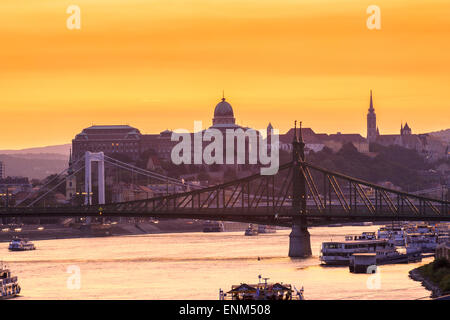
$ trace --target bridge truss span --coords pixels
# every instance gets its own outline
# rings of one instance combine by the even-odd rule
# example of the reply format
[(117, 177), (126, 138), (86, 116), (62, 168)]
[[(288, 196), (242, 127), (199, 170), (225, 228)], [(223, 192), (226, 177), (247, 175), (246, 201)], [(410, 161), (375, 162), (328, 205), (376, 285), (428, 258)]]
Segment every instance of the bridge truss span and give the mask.
[[(174, 219), (178, 218), (233, 221), (284, 226), (291, 226), (294, 220), (299, 217), (306, 218), (309, 223), (360, 221), (390, 221), (394, 220), (427, 221), (450, 221), (450, 205), (448, 201), (429, 198), (388, 188), (316, 166), (305, 161), (293, 161), (280, 166), (277, 175), (266, 175), (256, 174), (221, 184), (147, 199), (125, 202), (78, 206), (42, 207), (27, 207), (0, 208), (0, 214), (5, 217), (32, 216), (70, 217), (78, 216), (146, 217)], [(302, 187), (294, 193), (294, 187), (300, 183)]]
[[(310, 221), (388, 221), (392, 220), (441, 221), (450, 221), (450, 205), (448, 201), (429, 198), (384, 187), (316, 166), (304, 161), (297, 162), (293, 161), (282, 165), (276, 175), (268, 176), (257, 174), (225, 183), (200, 189), (147, 199), (120, 203), (113, 203), (85, 208), (89, 212), (111, 216), (133, 216), (163, 218), (180, 218), (235, 221), (286, 226), (291, 226), (293, 219), (300, 216), (305, 217)], [(300, 199), (305, 201), (305, 208), (293, 205), (294, 179), (303, 181), (305, 187)], [(297, 164), (299, 170), (293, 170)]]

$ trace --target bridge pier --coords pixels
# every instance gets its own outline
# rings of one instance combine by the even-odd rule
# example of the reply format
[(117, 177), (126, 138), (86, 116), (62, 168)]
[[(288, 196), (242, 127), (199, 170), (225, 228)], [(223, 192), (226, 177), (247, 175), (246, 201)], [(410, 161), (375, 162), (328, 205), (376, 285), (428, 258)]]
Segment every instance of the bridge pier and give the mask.
[(292, 230), (289, 236), (289, 257), (298, 258), (303, 258), (308, 257), (312, 255), (310, 239), (310, 234), (307, 228), (306, 221), (300, 221), (304, 219), (299, 219), (293, 222)]
[(296, 123), (295, 121), (293, 147), (293, 159), (294, 163), (293, 172), (292, 207), (293, 213), (297, 215), (293, 217), (292, 230), (290, 234), (289, 253), (289, 257), (308, 257), (312, 255), (310, 240), (310, 235), (307, 228), (307, 220), (305, 215), (307, 211), (306, 198), (306, 182), (304, 174), (305, 170), (304, 164), (305, 158), (304, 150), (305, 144), (302, 137), (302, 127), (300, 122), (299, 134), (300, 140), (297, 139), (297, 132)]

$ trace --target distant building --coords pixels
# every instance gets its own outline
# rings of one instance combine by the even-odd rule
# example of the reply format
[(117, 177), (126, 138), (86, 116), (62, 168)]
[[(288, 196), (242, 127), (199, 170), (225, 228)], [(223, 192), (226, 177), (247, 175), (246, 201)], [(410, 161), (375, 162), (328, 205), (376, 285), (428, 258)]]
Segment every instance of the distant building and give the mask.
[(29, 191), (33, 188), (28, 178), (24, 177), (5, 177), (7, 178), (0, 179), (0, 190), (5, 190), (3, 189), (8, 188), (10, 192), (15, 193), (17, 193), (23, 191)]
[[(359, 134), (343, 134), (339, 132), (336, 134), (315, 133), (311, 128), (301, 128), (302, 136), (305, 143), (305, 148), (306, 152), (311, 152), (309, 151), (317, 152), (321, 151), (324, 147), (328, 147), (335, 152), (341, 149), (344, 144), (348, 143), (352, 143), (359, 152), (364, 153), (369, 152), (369, 145), (366, 139)], [(294, 135), (294, 127), (284, 134), (279, 136), (280, 144), (280, 149), (285, 151), (292, 152), (292, 142)], [(297, 135), (298, 137), (301, 129), (297, 128)]]
[(171, 154), (172, 148), (179, 142), (170, 140), (173, 132), (169, 130), (165, 130), (157, 134), (146, 134), (141, 136), (140, 141), (140, 145), (141, 153), (150, 150), (154, 151), (158, 156), (160, 158), (164, 160), (171, 160)]
[(121, 182), (121, 183), (113, 185), (112, 190), (112, 196), (113, 194), (112, 202), (125, 202), (138, 200), (142, 200), (154, 197), (155, 195), (152, 189), (148, 187), (134, 184), (130, 184)]
[(74, 175), (72, 159), (72, 151), (70, 151), (69, 168), (67, 173), (66, 182), (66, 200), (69, 201), (73, 199), (73, 198), (76, 194), (76, 176)]
[[(97, 152), (103, 151), (107, 156), (114, 157), (120, 155), (126, 156), (133, 162), (141, 161), (146, 162), (147, 168), (154, 170), (162, 167), (158, 160), (170, 161), (173, 147), (180, 141), (171, 141), (172, 131), (167, 129), (157, 134), (143, 134), (136, 128), (126, 125), (95, 125), (84, 129), (72, 141), (72, 160), (76, 162), (83, 157), (86, 151)], [(411, 128), (407, 123), (401, 125), (400, 134), (386, 135), (381, 135), (377, 124), (372, 91), (371, 89), (369, 106), (367, 117), (367, 137), (365, 138), (359, 134), (344, 134), (340, 133), (334, 134), (316, 133), (310, 128), (301, 128), (306, 152), (318, 152), (327, 147), (334, 151), (340, 150), (344, 144), (350, 143), (361, 153), (369, 153), (369, 147), (372, 142), (385, 146), (397, 145), (406, 148), (415, 150), (422, 154), (429, 160), (433, 160), (450, 156), (449, 146), (444, 144), (439, 139), (427, 134), (413, 134)], [(215, 107), (210, 129), (217, 129), (225, 133), (227, 129), (241, 129), (245, 131), (250, 128), (242, 127), (237, 124), (233, 108), (223, 96)], [(292, 153), (292, 142), (294, 134), (294, 127), (279, 136), (279, 149)], [(271, 133), (273, 128), (270, 122), (266, 128), (269, 147), (272, 139)], [(235, 171), (245, 170), (245, 166), (234, 165)], [(248, 138), (246, 138), (246, 150), (248, 150)], [(222, 143), (226, 149), (226, 139)], [(257, 154), (259, 150), (259, 139), (258, 141)], [(193, 144), (193, 132), (191, 138)], [(202, 142), (204, 147), (206, 142)]]
[(436, 253), (435, 258), (438, 259), (445, 259), (449, 261), (450, 263), (450, 242), (440, 243), (436, 248)]
[(447, 156), (448, 148), (442, 141), (428, 134), (413, 134), (410, 126), (406, 121), (405, 125), (401, 124), (399, 134), (395, 134), (381, 135), (376, 122), (376, 116), (373, 104), (372, 90), (370, 93), (370, 102), (369, 111), (367, 115), (367, 139), (369, 143), (376, 143), (385, 146), (391, 146), (396, 145), (419, 152), (428, 160), (436, 160)]
[(327, 137), (325, 139), (326, 143), (329, 142), (337, 143), (341, 145), (341, 147), (345, 144), (351, 143), (357, 150), (358, 152), (363, 153), (368, 153), (369, 151), (369, 142), (359, 134), (346, 134), (338, 133), (336, 134), (331, 134)]
[[(322, 134), (317, 134), (310, 128), (302, 128), (301, 131), (303, 139), (305, 143), (305, 149), (306, 153), (311, 151), (318, 152), (322, 150), (325, 146), (323, 136)], [(288, 152), (292, 152), (292, 143), (294, 136), (295, 129), (291, 127), (286, 133), (279, 136), (280, 149)], [(300, 128), (297, 128), (297, 138), (300, 134)]]
[(367, 139), (369, 143), (374, 142), (376, 139), (377, 135), (376, 116), (375, 111), (373, 106), (372, 89), (370, 92), (370, 104), (367, 116)]
[(0, 179), (6, 178), (4, 177), (6, 176), (5, 169), (6, 169), (4, 164), (1, 160), (0, 163)]
[(95, 152), (104, 152), (107, 156), (112, 156), (120, 154), (131, 158), (131, 160), (137, 160), (140, 153), (140, 146), (141, 134), (139, 130), (127, 125), (95, 125), (82, 130), (72, 141), (73, 161), (76, 161), (83, 157), (86, 151)]

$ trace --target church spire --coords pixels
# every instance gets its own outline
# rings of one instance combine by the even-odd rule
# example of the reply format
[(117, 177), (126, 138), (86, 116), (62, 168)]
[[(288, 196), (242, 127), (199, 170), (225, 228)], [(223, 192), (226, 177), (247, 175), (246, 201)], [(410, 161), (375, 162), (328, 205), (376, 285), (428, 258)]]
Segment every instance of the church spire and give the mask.
[(303, 143), (302, 128), (302, 121), (300, 121), (299, 132), (299, 142)]
[(73, 172), (72, 163), (72, 149), (70, 149), (69, 164), (68, 173), (70, 176)]
[(367, 139), (369, 143), (376, 141), (377, 133), (376, 116), (375, 111), (373, 105), (373, 99), (372, 90), (370, 90), (370, 106), (368, 110), (367, 119)]
[(370, 104), (369, 111), (372, 112), (374, 111), (373, 104), (372, 90), (370, 90)]
[(297, 123), (297, 120), (295, 120), (294, 123), (294, 133), (293, 142), (298, 142), (297, 135), (297, 125), (296, 127)]

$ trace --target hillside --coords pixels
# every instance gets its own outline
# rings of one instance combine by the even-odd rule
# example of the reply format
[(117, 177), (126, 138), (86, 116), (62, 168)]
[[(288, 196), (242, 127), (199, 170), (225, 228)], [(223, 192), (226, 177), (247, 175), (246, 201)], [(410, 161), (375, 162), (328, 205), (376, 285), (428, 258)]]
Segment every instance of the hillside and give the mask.
[(70, 152), (71, 144), (65, 144), (61, 145), (57, 145), (41, 147), (30, 148), (17, 150), (0, 150), (0, 154), (14, 155), (18, 155), (41, 154), (56, 154), (65, 156), (66, 158), (68, 157)]
[(443, 141), (448, 144), (450, 144), (450, 129), (445, 129), (447, 130), (443, 130), (429, 133), (429, 135), (433, 136)]
[(51, 174), (58, 173), (67, 168), (68, 162), (67, 156), (59, 154), (18, 154), (16, 155), (0, 154), (0, 160), (6, 165), (6, 176), (23, 176), (32, 179), (41, 179), (46, 177)]
[(425, 162), (422, 156), (415, 151), (396, 146), (384, 147), (379, 145), (375, 145), (375, 156), (373, 157), (360, 153), (351, 145), (344, 145), (340, 152), (334, 153), (326, 147), (322, 152), (308, 154), (307, 160), (321, 167), (342, 173), (374, 183), (379, 184), (388, 181), (399, 187), (405, 191), (414, 191), (428, 188), (440, 183), (441, 179), (448, 179), (448, 177), (443, 177), (436, 173), (432, 173), (440, 163), (449, 163), (449, 160), (443, 160), (437, 163), (430, 164)]

